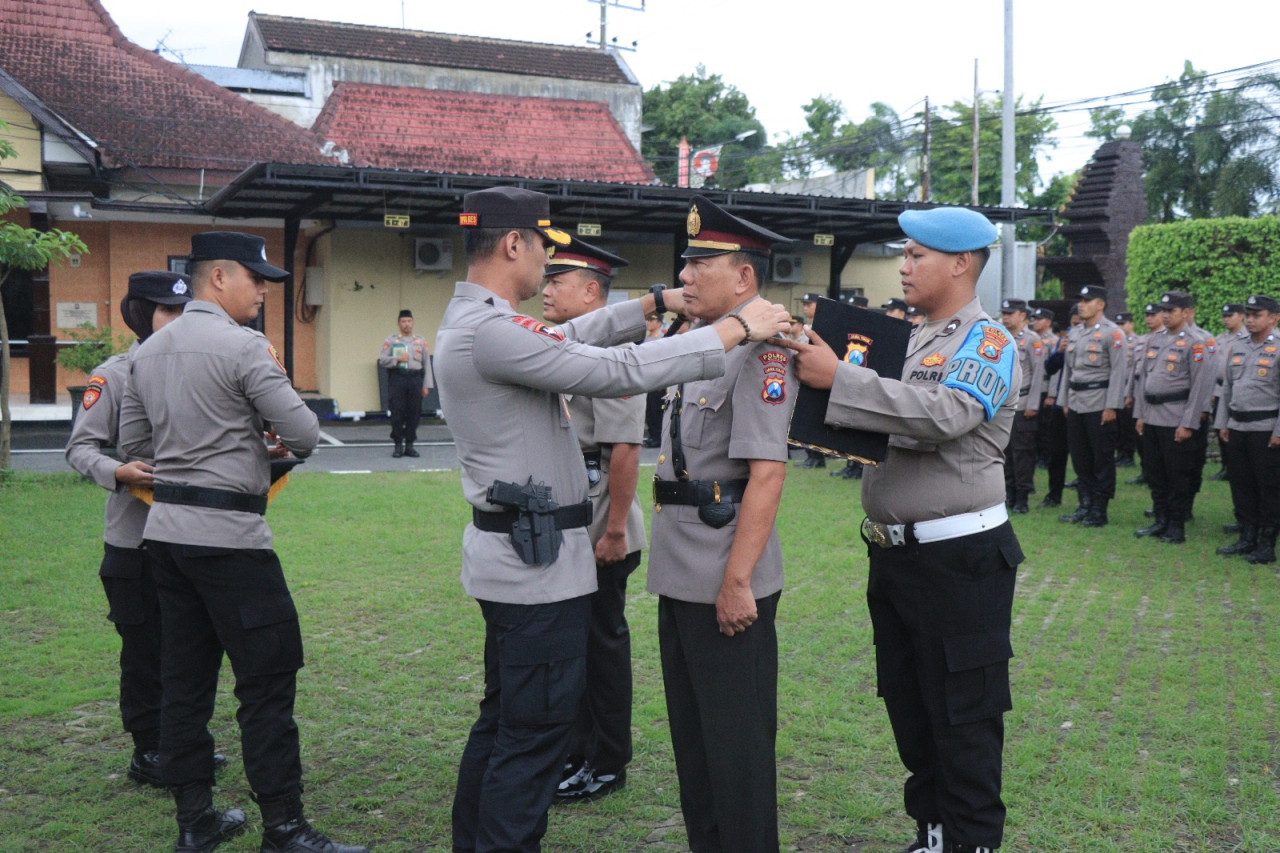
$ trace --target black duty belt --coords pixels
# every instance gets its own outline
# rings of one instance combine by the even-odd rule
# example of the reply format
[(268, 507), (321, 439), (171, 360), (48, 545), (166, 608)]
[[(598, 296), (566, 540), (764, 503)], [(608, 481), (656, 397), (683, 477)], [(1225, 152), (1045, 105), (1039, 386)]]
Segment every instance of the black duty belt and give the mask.
[(1069, 384), (1070, 390), (1074, 391), (1095, 390), (1109, 388), (1109, 380), (1101, 380), (1103, 381), (1081, 382), (1071, 381)]
[(156, 502), (253, 513), (260, 515), (265, 515), (269, 499), (264, 495), (255, 495), (205, 487), (165, 485), (156, 483), (153, 489), (153, 500)]
[(1245, 411), (1238, 411), (1234, 409), (1230, 411), (1230, 417), (1238, 422), (1245, 423), (1260, 421), (1275, 418), (1280, 415), (1280, 409)]
[(419, 378), (423, 376), (426, 368), (417, 370), (394, 368), (387, 368), (391, 375), (395, 376), (396, 375), (410, 377), (415, 377)]
[(706, 506), (717, 503), (740, 503), (744, 495), (749, 479), (740, 479), (721, 481), (701, 480), (672, 481), (655, 479), (653, 483), (653, 497), (655, 504)]
[[(513, 526), (520, 518), (521, 512), (515, 509), (495, 512), (483, 511), (473, 507), (473, 523), (477, 529), (485, 532), (504, 533), (511, 533)], [(591, 523), (593, 516), (593, 506), (589, 500), (581, 503), (560, 507), (553, 511), (556, 530), (562, 530), (587, 527)]]
[(1144, 393), (1144, 399), (1147, 404), (1157, 405), (1167, 403), (1184, 401), (1189, 400), (1190, 393), (1190, 389), (1185, 389), (1181, 391), (1172, 392), (1161, 394), (1154, 394)]

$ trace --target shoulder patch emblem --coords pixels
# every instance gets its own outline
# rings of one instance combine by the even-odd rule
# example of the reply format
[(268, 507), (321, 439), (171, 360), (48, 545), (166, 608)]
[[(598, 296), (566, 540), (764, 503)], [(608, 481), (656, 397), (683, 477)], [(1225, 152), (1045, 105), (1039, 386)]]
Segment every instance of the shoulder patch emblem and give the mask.
[(510, 321), (531, 331), (559, 341), (565, 340), (564, 335), (553, 328), (546, 325), (532, 318), (523, 316), (511, 316)]
[(770, 351), (760, 354), (759, 359), (763, 366), (764, 377), (761, 395), (763, 401), (772, 405), (782, 404), (786, 399), (786, 390), (785, 385), (787, 366), (789, 359), (788, 355), (775, 351)]
[(1205, 355), (1205, 345), (1201, 344), (1195, 344), (1192, 346), (1193, 360), (1196, 362), (1202, 362)]
[(851, 334), (848, 339), (848, 344), (843, 358), (845, 362), (858, 366), (865, 366), (868, 351), (874, 339), (858, 334)]
[(273, 345), (269, 344), (268, 347), (268, 351), (272, 358), (280, 368), (282, 371), (288, 373)]
[(982, 340), (978, 345), (978, 354), (983, 358), (991, 362), (998, 362), (1002, 355), (1004, 347), (1008, 345), (1010, 341), (1006, 333), (997, 327), (988, 325), (984, 325), (980, 327), (982, 331)]
[(1120, 330), (1112, 331), (1113, 348), (1120, 349), (1124, 347), (1125, 341), (1124, 333)]
[(937, 352), (922, 359), (921, 365), (925, 367), (933, 367), (940, 366), (945, 363), (946, 359), (940, 352)]
[(988, 422), (994, 417), (1009, 396), (1016, 357), (1015, 349), (1007, 347), (1009, 338), (1003, 329), (986, 323), (978, 323), (970, 329), (959, 350), (949, 363), (942, 385), (968, 393), (983, 405)]
[(83, 408), (86, 410), (90, 409), (99, 398), (101, 393), (102, 385), (90, 385), (85, 391), (83, 395)]
[(1041, 340), (1034, 340), (1032, 343), (1032, 348), (1035, 355), (1038, 356), (1043, 353), (1043, 344)]

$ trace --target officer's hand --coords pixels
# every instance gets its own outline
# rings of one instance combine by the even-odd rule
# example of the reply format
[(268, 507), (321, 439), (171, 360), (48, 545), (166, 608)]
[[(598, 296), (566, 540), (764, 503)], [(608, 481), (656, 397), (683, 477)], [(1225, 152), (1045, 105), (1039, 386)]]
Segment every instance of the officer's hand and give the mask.
[(627, 556), (625, 532), (617, 533), (606, 532), (597, 543), (594, 551), (595, 561), (598, 566), (621, 561)]
[(1116, 409), (1103, 409), (1101, 416), (1101, 424), (1105, 425), (1116, 420)]
[(820, 389), (830, 389), (833, 384), (839, 360), (835, 353), (816, 332), (808, 330), (809, 343), (788, 340), (780, 341), (779, 345), (796, 352), (795, 360), (797, 375), (803, 384)]
[(1134, 404), (1134, 397), (1126, 397), (1125, 402), (1125, 408), (1132, 408)]
[(686, 307), (682, 288), (663, 289), (663, 301), (667, 312), (683, 315)]
[(1053, 407), (1055, 402), (1055, 397), (1046, 397), (1044, 405), (1047, 407)]
[(1031, 408), (1025, 409), (1025, 417), (1030, 418), (1035, 418), (1038, 414), (1038, 410)]
[(409, 357), (407, 352), (401, 352), (397, 357), (397, 362), (401, 363), (405, 363), (408, 361)]
[(1219, 437), (1221, 442), (1225, 443), (1229, 443), (1230, 439), (1228, 429), (1223, 429), (1219, 431)]
[(1175, 443), (1182, 443), (1190, 439), (1194, 434), (1192, 430), (1184, 427), (1177, 427), (1175, 431)]
[(1268, 443), (1268, 448), (1275, 448), (1280, 447), (1280, 437), (1272, 436)]
[(425, 399), (429, 396), (432, 389), (430, 388), (423, 388), (422, 393), (422, 398)]
[(264, 440), (269, 443), (274, 442), (272, 446), (268, 448), (268, 455), (269, 459), (281, 459), (286, 458), (290, 455), (290, 451), (278, 437), (274, 428), (263, 433)]
[(757, 609), (750, 585), (721, 586), (716, 603), (717, 620), (721, 633), (731, 637), (736, 633), (742, 633), (757, 620)]
[(120, 466), (115, 470), (114, 475), (117, 482), (130, 486), (144, 486), (149, 487), (153, 485), (153, 477), (154, 467), (140, 461), (133, 461)]
[(1143, 435), (1144, 429), (1144, 423), (1143, 419), (1137, 419), (1135, 422), (1135, 431), (1139, 436)]
[(762, 299), (757, 299), (746, 304), (737, 312), (751, 329), (747, 339), (757, 342), (779, 336), (784, 336), (790, 330), (790, 315), (785, 306)]

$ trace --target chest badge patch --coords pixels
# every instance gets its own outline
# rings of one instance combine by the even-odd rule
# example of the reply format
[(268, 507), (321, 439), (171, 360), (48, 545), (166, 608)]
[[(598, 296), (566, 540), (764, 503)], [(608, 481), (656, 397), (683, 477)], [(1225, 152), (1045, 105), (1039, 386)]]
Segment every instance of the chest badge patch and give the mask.
[(1257, 370), (1258, 377), (1266, 377), (1268, 373), (1268, 368), (1264, 367), (1259, 367)]
[(929, 355), (922, 359), (921, 365), (925, 367), (935, 367), (943, 365), (947, 359), (939, 352), (935, 352), (934, 354)]
[(1273, 345), (1268, 345), (1263, 348), (1263, 352), (1270, 354), (1275, 354), (1277, 351), (1277, 347)]
[(763, 401), (772, 405), (782, 404), (786, 399), (786, 390), (785, 385), (787, 366), (789, 359), (786, 354), (774, 351), (762, 353), (759, 358), (763, 366), (764, 376), (761, 396)]
[(540, 334), (558, 341), (562, 341), (565, 339), (563, 334), (530, 317), (518, 316), (508, 318), (514, 323), (536, 333)]
[(849, 336), (847, 348), (843, 358), (845, 362), (858, 366), (865, 366), (869, 347), (873, 343), (872, 339), (860, 334), (853, 334)]

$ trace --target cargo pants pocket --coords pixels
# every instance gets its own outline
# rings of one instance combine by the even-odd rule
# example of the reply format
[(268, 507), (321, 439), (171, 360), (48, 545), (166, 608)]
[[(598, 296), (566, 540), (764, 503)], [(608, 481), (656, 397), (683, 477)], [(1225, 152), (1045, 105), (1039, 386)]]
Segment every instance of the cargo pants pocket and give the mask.
[(146, 556), (144, 550), (107, 546), (99, 573), (109, 605), (108, 620), (117, 625), (139, 625), (146, 621), (147, 610), (143, 593), (143, 575)]
[(539, 726), (571, 723), (576, 719), (580, 697), (585, 686), (586, 672), (586, 631), (581, 629), (564, 629), (531, 636), (509, 635), (502, 639), (500, 650), (501, 722), (508, 726)]
[(247, 676), (265, 675), (295, 671), (303, 667), (303, 650), (297, 611), (290, 594), (283, 593), (240, 605), (243, 651), (240, 671)]
[(950, 724), (957, 725), (995, 717), (1012, 709), (1007, 663), (1013, 654), (1008, 634), (973, 634), (945, 638), (943, 642), (947, 669), (945, 680), (946, 705)]

